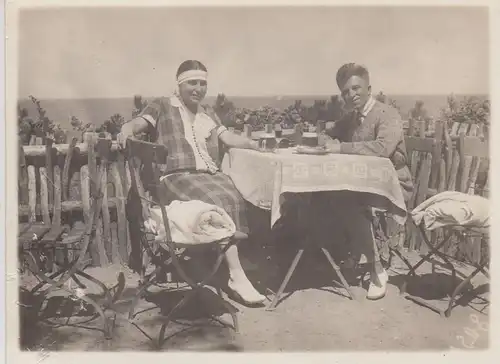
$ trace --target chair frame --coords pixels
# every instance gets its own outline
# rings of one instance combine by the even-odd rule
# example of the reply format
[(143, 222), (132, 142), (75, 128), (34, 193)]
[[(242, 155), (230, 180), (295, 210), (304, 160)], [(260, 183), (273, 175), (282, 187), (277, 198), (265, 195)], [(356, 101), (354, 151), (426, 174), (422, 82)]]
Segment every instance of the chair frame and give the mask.
[[(58, 248), (69, 249), (65, 243), (48, 246), (41, 245), (38, 241), (29, 241), (29, 235), (36, 231), (42, 232), (51, 229), (43, 225), (31, 226), (21, 232), (19, 239), (20, 243), (19, 252), (28, 269), (40, 282), (30, 290), (30, 294), (35, 294), (45, 288), (41, 293), (46, 301), (48, 293), (58, 290), (64, 290), (71, 294), (70, 299), (89, 304), (95, 309), (95, 314), (91, 317), (75, 323), (70, 323), (71, 315), (64, 324), (56, 323), (45, 317), (44, 322), (54, 327), (67, 326), (95, 330), (95, 328), (82, 325), (90, 322), (99, 317), (102, 319), (102, 331), (106, 339), (112, 339), (112, 332), (116, 315), (114, 315), (112, 324), (105, 314), (106, 310), (110, 309), (120, 296), (125, 286), (124, 276), (120, 275), (118, 284), (110, 289), (102, 282), (96, 278), (84, 272), (89, 265), (85, 259), (89, 246), (94, 235), (102, 204), (103, 196), (101, 182), (101, 171), (99, 171), (96, 183), (96, 188), (92, 189), (91, 196), (92, 206), (89, 219), (84, 232), (80, 237), (82, 243), (76, 251), (80, 251), (70, 264), (62, 264), (59, 270), (49, 275), (46, 274), (35, 251), (43, 257), (45, 249), (54, 250)], [(87, 288), (76, 276), (86, 279), (100, 288), (105, 299), (102, 304), (87, 295), (79, 295), (75, 289), (63, 286), (71, 279), (82, 289)], [(111, 148), (111, 140), (99, 138), (95, 147), (103, 151), (101, 163), (106, 166), (108, 162), (107, 157)], [(112, 296), (111, 291), (116, 288), (115, 292)]]
[[(207, 282), (216, 274), (222, 262), (223, 256), (229, 247), (236, 244), (241, 237), (233, 236), (225, 246), (221, 247), (221, 241), (215, 241), (208, 244), (196, 245), (180, 244), (172, 241), (169, 226), (167, 213), (165, 207), (168, 203), (165, 198), (163, 189), (169, 187), (162, 181), (159, 166), (165, 164), (168, 152), (165, 146), (144, 141), (128, 139), (126, 147), (126, 158), (128, 162), (131, 178), (131, 185), (128, 203), (134, 198), (140, 198), (141, 211), (138, 221), (139, 225), (140, 243), (142, 254), (142, 266), (140, 272), (140, 282), (129, 309), (128, 320), (160, 348), (166, 340), (165, 337), (167, 326), (173, 319), (174, 313), (180, 309), (198, 293), (207, 286)], [(164, 318), (156, 341), (132, 320), (141, 312), (135, 312), (140, 300), (148, 293), (148, 288), (157, 283), (161, 277), (161, 273), (169, 270), (172, 266), (180, 277), (190, 288), (187, 293)], [(153, 251), (150, 244), (144, 222), (149, 218), (149, 204), (156, 203), (146, 196), (146, 190), (140, 175), (140, 169), (151, 165), (153, 182), (148, 185), (156, 195), (161, 212), (166, 235), (165, 245)], [(182, 257), (188, 255), (192, 249), (199, 249), (203, 247), (215, 249), (217, 253), (217, 258), (209, 274), (200, 282), (195, 282), (182, 267), (181, 262)], [(209, 318), (225, 326), (230, 326), (237, 332), (239, 331), (238, 318), (236, 314), (237, 309), (224, 299), (220, 288), (216, 287), (217, 293), (221, 303), (227, 308), (232, 318), (233, 325), (229, 325), (212, 315)], [(145, 269), (150, 260), (156, 268), (146, 276)], [(172, 291), (172, 288), (165, 288), (164, 291)]]
[[(447, 233), (441, 240), (434, 244), (430, 240), (425, 229), (424, 222), (417, 226), (414, 221), (410, 218), (412, 225), (416, 227), (419, 233), (428, 249), (428, 253), (422, 257), (417, 263), (411, 266), (400, 289), (400, 293), (406, 296), (406, 298), (424, 306), (436, 312), (445, 317), (450, 317), (458, 296), (462, 294), (464, 289), (477, 274), (481, 272), (489, 279), (489, 275), (488, 271), (489, 261), (484, 261), (477, 264), (470, 264), (476, 269), (466, 277), (459, 285), (455, 285), (457, 274), (457, 270), (445, 254), (439, 250), (450, 240), (450, 238), (458, 233), (462, 239), (469, 238), (481, 238), (481, 243), (487, 241), (485, 234), (475, 233), (473, 227), (456, 225), (443, 228)], [(408, 281), (416, 276), (416, 270), (425, 262), (433, 263), (431, 259), (434, 255), (442, 259), (451, 272), (451, 288), (449, 294), (449, 301), (446, 309), (442, 309), (422, 298), (407, 294)], [(458, 150), (462, 167), (466, 156), (485, 158), (489, 157), (488, 144), (476, 137), (465, 136), (462, 132), (456, 139), (458, 143)], [(429, 181), (424, 178), (418, 188), (426, 189)], [(422, 196), (428, 196), (425, 191), (419, 200), (417, 196), (414, 207), (418, 206), (423, 201)], [(414, 150), (424, 151), (431, 152), (431, 148), (415, 148)], [(464, 174), (461, 179), (468, 178)]]

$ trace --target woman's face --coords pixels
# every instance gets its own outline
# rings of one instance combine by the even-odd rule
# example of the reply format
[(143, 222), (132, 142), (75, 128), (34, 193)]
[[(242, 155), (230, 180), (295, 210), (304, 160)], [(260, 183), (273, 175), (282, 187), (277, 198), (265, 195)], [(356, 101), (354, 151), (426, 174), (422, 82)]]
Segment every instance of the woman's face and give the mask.
[(188, 106), (195, 106), (199, 105), (204, 98), (206, 94), (207, 90), (207, 80), (189, 80), (184, 82), (179, 85), (179, 89), (180, 95), (184, 103)]

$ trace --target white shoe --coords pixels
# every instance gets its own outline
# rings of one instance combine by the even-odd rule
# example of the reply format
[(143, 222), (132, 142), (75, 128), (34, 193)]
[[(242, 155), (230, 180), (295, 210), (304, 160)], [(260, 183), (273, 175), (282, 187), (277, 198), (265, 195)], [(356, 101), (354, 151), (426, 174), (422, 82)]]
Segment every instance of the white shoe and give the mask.
[(266, 297), (260, 294), (252, 285), (248, 280), (245, 281), (241, 280), (237, 284), (234, 280), (230, 279), (228, 283), (228, 287), (232, 292), (232, 293), (236, 295), (238, 299), (249, 305), (255, 305), (262, 304), (266, 299)]
[(387, 283), (389, 279), (387, 272), (384, 269), (383, 271), (377, 274), (378, 282), (374, 283), (371, 279), (367, 295), (367, 299), (372, 300), (377, 300), (382, 298), (385, 296), (387, 289)]

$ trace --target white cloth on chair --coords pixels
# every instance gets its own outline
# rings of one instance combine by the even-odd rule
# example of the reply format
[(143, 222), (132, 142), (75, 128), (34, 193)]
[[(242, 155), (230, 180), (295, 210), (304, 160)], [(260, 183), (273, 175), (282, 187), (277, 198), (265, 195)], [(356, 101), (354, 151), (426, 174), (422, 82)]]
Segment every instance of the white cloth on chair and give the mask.
[[(236, 230), (234, 222), (223, 208), (197, 200), (187, 201), (181, 201), (175, 200), (170, 205), (166, 206), (166, 210), (169, 222), (171, 236), (171, 240), (175, 243), (190, 244), (194, 245), (208, 243), (229, 238), (235, 234)], [(146, 228), (156, 235), (155, 240), (158, 242), (166, 241), (165, 232), (161, 210), (159, 206), (150, 207), (151, 218), (145, 222)]]
[(411, 213), (413, 219), (418, 226), (423, 220), (426, 230), (433, 230), (441, 227), (453, 225), (458, 225), (471, 228), (481, 233), (487, 233), (490, 225), (489, 200), (481, 196), (467, 194), (455, 191), (445, 191), (434, 196), (428, 199), (415, 208)]

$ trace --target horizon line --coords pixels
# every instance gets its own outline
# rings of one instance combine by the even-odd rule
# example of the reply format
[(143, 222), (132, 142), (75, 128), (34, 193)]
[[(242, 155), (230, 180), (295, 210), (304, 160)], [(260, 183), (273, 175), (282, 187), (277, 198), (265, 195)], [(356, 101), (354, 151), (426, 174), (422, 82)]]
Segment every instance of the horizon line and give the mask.
[[(324, 97), (339, 96), (339, 94), (289, 94), (281, 95), (277, 94), (259, 95), (234, 95), (222, 93), (228, 98), (235, 97), (242, 98), (240, 97), (249, 98), (282, 98), (305, 97)], [(163, 97), (159, 95), (150, 95), (132, 94), (125, 96), (117, 96), (95, 97), (47, 97), (39, 98), (35, 95), (31, 95), (38, 99), (51, 100), (68, 100), (83, 99), (87, 100), (96, 99), (119, 99), (140, 96), (144, 98)], [(383, 92), (385, 96), (449, 96), (453, 95), (458, 96), (490, 96), (490, 93), (456, 93), (452, 92), (448, 93), (400, 93), (401, 94), (387, 93)], [(18, 97), (17, 100), (27, 100), (31, 96)], [(212, 94), (210, 95), (206, 95), (205, 98), (218, 96), (218, 94)], [(373, 94), (378, 96), (378, 92)]]

